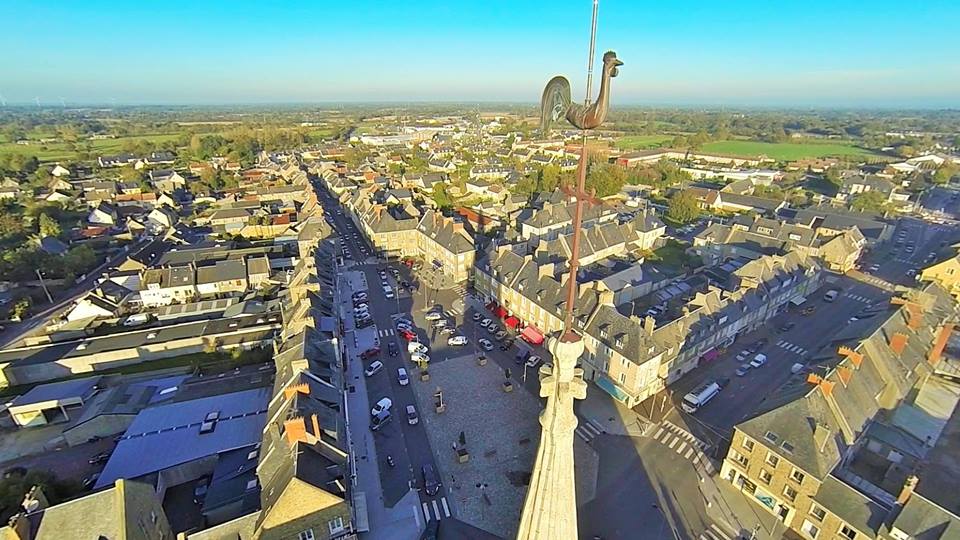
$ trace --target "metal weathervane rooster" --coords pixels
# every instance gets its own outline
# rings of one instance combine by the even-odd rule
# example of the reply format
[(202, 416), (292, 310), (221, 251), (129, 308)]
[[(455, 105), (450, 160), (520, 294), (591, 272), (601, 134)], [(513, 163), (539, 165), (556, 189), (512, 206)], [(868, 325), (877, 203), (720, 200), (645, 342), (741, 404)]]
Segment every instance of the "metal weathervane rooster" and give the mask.
[(548, 82), (543, 92), (541, 100), (541, 113), (540, 128), (541, 134), (546, 134), (552, 123), (556, 122), (563, 116), (573, 125), (582, 130), (588, 130), (596, 128), (604, 122), (609, 106), (610, 80), (618, 75), (618, 66), (624, 65), (621, 61), (617, 59), (615, 51), (607, 51), (603, 57), (603, 68), (600, 87), (596, 101), (588, 105), (573, 103), (571, 99), (571, 87), (567, 78), (563, 76), (556, 76)]

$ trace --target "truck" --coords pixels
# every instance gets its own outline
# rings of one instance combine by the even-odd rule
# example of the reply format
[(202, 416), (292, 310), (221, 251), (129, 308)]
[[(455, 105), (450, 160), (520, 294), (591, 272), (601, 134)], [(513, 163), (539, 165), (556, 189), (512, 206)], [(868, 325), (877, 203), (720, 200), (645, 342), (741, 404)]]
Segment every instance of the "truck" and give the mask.
[(147, 313), (140, 313), (128, 316), (123, 322), (123, 326), (129, 327), (142, 325), (150, 322), (151, 318), (151, 314)]
[(685, 412), (692, 414), (696, 412), (720, 392), (721, 388), (719, 384), (715, 381), (710, 381), (699, 386), (684, 396), (681, 406)]

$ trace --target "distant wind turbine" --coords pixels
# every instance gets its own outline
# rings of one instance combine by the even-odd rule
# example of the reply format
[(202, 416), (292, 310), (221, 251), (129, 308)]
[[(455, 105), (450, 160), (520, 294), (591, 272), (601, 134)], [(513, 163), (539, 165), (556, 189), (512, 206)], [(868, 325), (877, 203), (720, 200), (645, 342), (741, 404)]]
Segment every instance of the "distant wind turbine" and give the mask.
[(41, 106), (39, 97), (37, 96), (35, 96), (35, 102), (37, 107), (39, 107)]
[(60, 99), (62, 107), (64, 108), (66, 107), (65, 102), (64, 96), (63, 98), (62, 96), (58, 99)]
[(5, 107), (6, 107), (6, 101), (3, 95), (1, 93), (0, 96), (0, 106)]

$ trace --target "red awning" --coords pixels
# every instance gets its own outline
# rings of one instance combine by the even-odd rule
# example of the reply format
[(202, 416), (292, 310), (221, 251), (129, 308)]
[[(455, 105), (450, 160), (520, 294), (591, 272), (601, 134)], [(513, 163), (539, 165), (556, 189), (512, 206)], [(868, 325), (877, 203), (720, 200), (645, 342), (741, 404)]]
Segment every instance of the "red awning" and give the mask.
[(719, 351), (716, 349), (712, 349), (702, 354), (702, 359), (706, 361), (711, 361), (715, 359), (719, 356)]
[(511, 316), (506, 318), (504, 322), (507, 327), (511, 328), (515, 328), (517, 327), (519, 323), (519, 319), (515, 317)]
[(525, 327), (521, 334), (521, 338), (530, 343), (535, 345), (539, 345), (544, 341), (544, 337), (542, 333), (535, 327), (533, 325)]
[(502, 319), (508, 315), (507, 311), (502, 307), (497, 307), (494, 311), (494, 313), (497, 317)]

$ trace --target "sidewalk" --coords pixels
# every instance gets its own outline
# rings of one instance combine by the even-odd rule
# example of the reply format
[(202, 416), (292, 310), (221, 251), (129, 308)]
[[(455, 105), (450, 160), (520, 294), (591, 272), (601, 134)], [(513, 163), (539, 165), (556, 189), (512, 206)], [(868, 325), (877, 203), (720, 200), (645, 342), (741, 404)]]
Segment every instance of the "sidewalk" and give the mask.
[[(356, 465), (356, 474), (353, 480), (354, 506), (358, 524), (366, 523), (370, 532), (360, 533), (363, 538), (397, 540), (413, 540), (419, 538), (422, 528), (419, 511), (419, 496), (412, 489), (391, 509), (384, 505), (378, 470), (378, 462), (372, 432), (369, 427), (368, 401), (362, 362), (358, 361), (358, 351), (354, 339), (354, 330), (347, 330), (343, 337), (346, 353), (344, 375), (346, 387), (354, 387), (354, 392), (346, 391), (346, 404), (349, 422), (347, 427), (351, 435), (351, 454)], [(354, 290), (346, 285), (351, 281), (348, 276), (341, 276), (340, 284), (345, 292)], [(340, 313), (351, 308), (349, 295), (345, 295)]]
[(756, 528), (755, 539), (760, 540), (778, 540), (784, 538), (787, 531), (785, 525), (771, 513), (761, 508), (759, 504), (751, 501), (749, 494), (741, 492), (732, 484), (722, 479), (717, 474), (701, 482), (701, 492), (708, 504), (707, 509), (707, 514), (718, 522), (726, 524), (728, 530), (738, 532), (742, 538), (749, 538)]
[(596, 423), (604, 432), (614, 435), (637, 437), (643, 436), (654, 425), (637, 413), (618, 402), (593, 383), (589, 383), (587, 387), (587, 396), (584, 400), (575, 402), (575, 412), (584, 419)]

